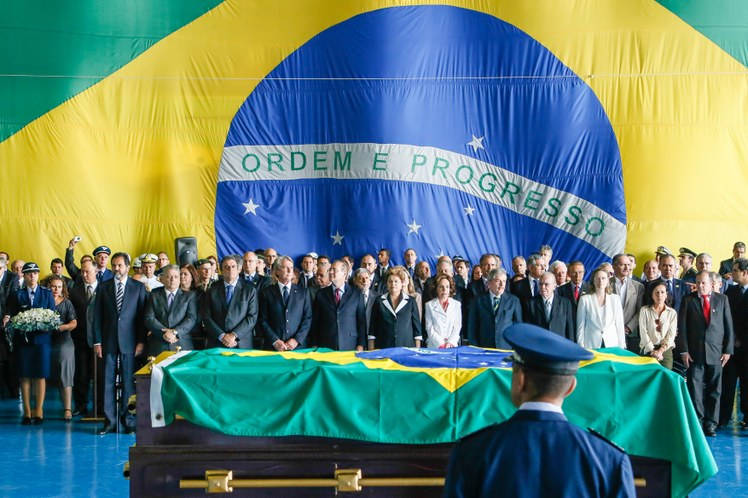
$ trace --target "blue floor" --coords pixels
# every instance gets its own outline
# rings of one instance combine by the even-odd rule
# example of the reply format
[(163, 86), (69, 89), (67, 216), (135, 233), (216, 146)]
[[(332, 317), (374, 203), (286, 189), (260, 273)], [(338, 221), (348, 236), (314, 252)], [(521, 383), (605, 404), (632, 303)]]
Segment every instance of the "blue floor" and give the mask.
[[(19, 401), (5, 400), (0, 402), (0, 497), (123, 497), (128, 495), (129, 487), (122, 474), (123, 466), (128, 458), (128, 449), (135, 441), (134, 435), (115, 435), (99, 436), (95, 434), (98, 424), (75, 422), (69, 424), (62, 421), (61, 405), (54, 397), (45, 404), (45, 420), (42, 426), (19, 426), (21, 411)], [(691, 494), (695, 497), (726, 497), (735, 498), (748, 495), (748, 459), (748, 430), (732, 426), (719, 431), (717, 437), (707, 439), (720, 469), (718, 473)]]

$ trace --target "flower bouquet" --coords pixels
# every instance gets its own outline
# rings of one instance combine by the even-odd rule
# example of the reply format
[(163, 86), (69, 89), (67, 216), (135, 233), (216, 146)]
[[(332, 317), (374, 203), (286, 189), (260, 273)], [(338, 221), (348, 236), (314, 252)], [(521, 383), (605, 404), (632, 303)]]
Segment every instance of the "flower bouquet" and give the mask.
[(21, 312), (12, 317), (9, 326), (10, 329), (23, 335), (25, 341), (29, 343), (29, 333), (40, 332), (44, 332), (57, 330), (62, 323), (59, 313), (53, 310), (41, 308), (34, 308)]

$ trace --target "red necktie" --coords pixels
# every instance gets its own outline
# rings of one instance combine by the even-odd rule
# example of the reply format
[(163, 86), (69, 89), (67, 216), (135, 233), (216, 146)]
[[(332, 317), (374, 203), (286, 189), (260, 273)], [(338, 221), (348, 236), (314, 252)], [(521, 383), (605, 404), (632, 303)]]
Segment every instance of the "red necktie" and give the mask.
[(710, 302), (709, 297), (708, 295), (704, 295), (703, 297), (702, 295), (703, 303), (703, 310), (704, 316), (707, 326), (709, 325), (710, 321)]
[(337, 288), (335, 290), (335, 302), (337, 306), (340, 302), (341, 296), (341, 289)]
[(578, 301), (579, 297), (579, 287), (575, 285), (574, 288), (574, 297), (575, 301)]

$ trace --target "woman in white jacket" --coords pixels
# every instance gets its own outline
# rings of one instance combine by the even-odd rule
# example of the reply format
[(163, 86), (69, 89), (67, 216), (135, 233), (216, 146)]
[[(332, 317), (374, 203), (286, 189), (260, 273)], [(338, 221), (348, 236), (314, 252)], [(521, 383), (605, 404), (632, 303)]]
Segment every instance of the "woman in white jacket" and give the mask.
[(440, 274), (435, 279), (437, 297), (427, 302), (425, 306), (425, 328), (427, 335), (426, 344), (428, 348), (451, 348), (459, 345), (462, 320), (461, 303), (450, 296), (455, 296), (456, 288), (453, 278), (445, 274)]
[(608, 272), (604, 268), (599, 268), (592, 273), (592, 293), (582, 296), (579, 300), (577, 312), (577, 341), (582, 347), (595, 349), (603, 347), (626, 347), (622, 307), (619, 296), (610, 292)]

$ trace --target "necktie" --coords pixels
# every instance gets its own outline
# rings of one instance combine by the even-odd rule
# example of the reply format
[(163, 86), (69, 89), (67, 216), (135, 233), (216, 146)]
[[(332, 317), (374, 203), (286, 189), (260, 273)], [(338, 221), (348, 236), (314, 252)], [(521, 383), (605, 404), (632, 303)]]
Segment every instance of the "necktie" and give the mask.
[(33, 306), (34, 299), (35, 293), (35, 292), (36, 291), (32, 290), (30, 292), (30, 301)]
[(170, 309), (174, 299), (174, 293), (168, 293), (167, 304), (167, 308)]
[(577, 301), (578, 301), (580, 292), (579, 286), (575, 285), (574, 288), (574, 300)]
[(709, 325), (710, 321), (710, 300), (708, 295), (704, 295), (703, 297), (702, 295), (703, 305), (703, 312), (704, 316), (707, 326)]
[(98, 273), (97, 271), (97, 281), (101, 281), (101, 280), (103, 276), (103, 271), (99, 271)]
[(120, 280), (117, 284), (116, 295), (116, 305), (118, 313), (120, 312), (122, 307), (124, 294), (124, 286), (123, 284)]
[(545, 312), (546, 320), (549, 321), (550, 321), (551, 309), (552, 302), (550, 300), (546, 300), (545, 302), (544, 300), (545, 308)]
[(87, 301), (89, 301), (92, 299), (93, 295), (93, 290), (91, 285), (87, 285), (86, 288), (86, 293)]
[(533, 296), (535, 296), (539, 294), (538, 280), (536, 279), (532, 279), (533, 287), (533, 293), (532, 291)]
[(493, 310), (494, 314), (496, 314), (498, 310), (500, 302), (500, 298), (494, 296), (492, 299), (493, 299)]
[(283, 293), (282, 297), (283, 297), (284, 306), (287, 306), (288, 302), (289, 294), (288, 288), (289, 287), (285, 286), (283, 288)]
[(341, 298), (341, 289), (337, 288), (335, 290), (335, 301), (336, 305), (339, 305)]
[(233, 285), (227, 285), (226, 288), (226, 305), (230, 304), (233, 295), (234, 287)]
[(667, 280), (667, 292), (672, 295), (673, 293), (672, 280)]

